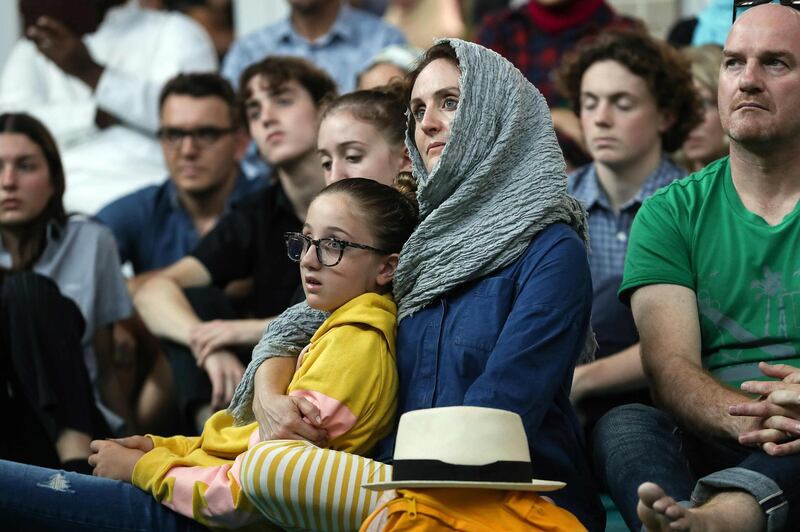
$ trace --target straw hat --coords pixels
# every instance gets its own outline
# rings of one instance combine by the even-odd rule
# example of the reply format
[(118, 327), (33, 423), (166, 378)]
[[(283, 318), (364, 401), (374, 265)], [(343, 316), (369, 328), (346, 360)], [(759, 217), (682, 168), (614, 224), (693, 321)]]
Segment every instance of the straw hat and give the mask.
[(397, 433), (391, 481), (365, 484), (365, 488), (375, 490), (398, 488), (471, 488), (534, 491), (553, 491), (566, 486), (564, 482), (533, 479), (529, 448), (521, 418), (518, 414), (502, 410), (480, 407), (456, 406), (412, 411), (401, 416)]

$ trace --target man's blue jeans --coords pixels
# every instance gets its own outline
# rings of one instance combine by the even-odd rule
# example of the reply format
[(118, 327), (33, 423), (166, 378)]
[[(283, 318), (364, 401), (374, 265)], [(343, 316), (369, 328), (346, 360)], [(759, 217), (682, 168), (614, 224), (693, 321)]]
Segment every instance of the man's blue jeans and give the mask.
[(631, 530), (642, 529), (636, 511), (638, 501), (637, 488), (641, 483), (649, 481), (657, 483), (671, 496), (679, 501), (688, 501), (695, 506), (702, 504), (720, 490), (736, 490), (748, 492), (759, 502), (768, 519), (768, 530), (782, 530), (790, 523), (797, 523), (800, 515), (800, 455), (773, 457), (758, 449), (752, 449), (736, 444), (702, 439), (679, 428), (667, 413), (652, 407), (635, 404), (614, 408), (598, 422), (592, 437), (592, 451), (596, 473), (605, 485)]
[(99, 531), (143, 531), (186, 532), (208, 530), (200, 524), (174, 512), (159, 503), (149, 494), (130, 484), (113, 480), (0, 460), (0, 530), (49, 531), (55, 530), (62, 531), (92, 530)]

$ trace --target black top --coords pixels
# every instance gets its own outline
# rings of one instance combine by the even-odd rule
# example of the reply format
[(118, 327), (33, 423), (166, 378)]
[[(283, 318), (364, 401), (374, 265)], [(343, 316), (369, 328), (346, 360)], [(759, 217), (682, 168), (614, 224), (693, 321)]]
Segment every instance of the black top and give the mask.
[(223, 288), (231, 281), (254, 277), (253, 298), (248, 310), (254, 317), (263, 318), (279, 314), (294, 302), (296, 291), (300, 284), (299, 266), (288, 258), (284, 238), (285, 231), (302, 231), (302, 223), (297, 217), (277, 178), (273, 185), (248, 195), (233, 205), (231, 209), (199, 243), (190, 255), (198, 259), (208, 270), (214, 285)]

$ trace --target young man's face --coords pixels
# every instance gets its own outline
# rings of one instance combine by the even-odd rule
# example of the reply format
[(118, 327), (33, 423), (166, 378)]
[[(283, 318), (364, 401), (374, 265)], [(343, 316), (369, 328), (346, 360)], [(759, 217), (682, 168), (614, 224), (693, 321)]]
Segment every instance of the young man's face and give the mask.
[(175, 186), (179, 191), (198, 196), (206, 195), (220, 188), (236, 177), (237, 171), (237, 163), (243, 152), (242, 134), (233, 130), (233, 122), (229, 105), (222, 98), (215, 96), (195, 97), (187, 95), (172, 94), (166, 98), (162, 107), (160, 120), (161, 144), (166, 163)]
[(278, 87), (273, 87), (266, 78), (258, 74), (246, 84), (250, 94), (245, 103), (249, 131), (258, 148), (261, 155), (271, 166), (278, 167), (294, 162), (315, 151), (318, 122), (318, 109), (309, 93), (296, 80), (290, 80)]
[(621, 168), (633, 165), (656, 152), (661, 153), (661, 135), (667, 130), (669, 123), (657, 107), (656, 102), (644, 79), (634, 74), (621, 64), (612, 60), (603, 60), (593, 64), (584, 73), (581, 81), (580, 102), (580, 119), (588, 150), (596, 163)]

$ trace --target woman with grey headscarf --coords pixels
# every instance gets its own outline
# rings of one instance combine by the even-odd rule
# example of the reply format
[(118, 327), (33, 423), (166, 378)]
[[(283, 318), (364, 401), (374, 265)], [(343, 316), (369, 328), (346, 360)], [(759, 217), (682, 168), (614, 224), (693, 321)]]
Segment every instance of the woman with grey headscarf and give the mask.
[[(449, 38), (429, 49), (409, 78), (409, 124), (406, 142), (417, 181), (421, 223), (403, 248), (393, 288), (398, 305), (397, 360), (400, 378), (398, 414), (417, 409), (456, 405), (482, 406), (513, 411), (521, 415), (530, 444), (534, 475), (539, 478), (566, 481), (567, 487), (551, 495), (556, 504), (572, 512), (589, 530), (603, 530), (604, 513), (595, 494), (582, 443), (581, 430), (568, 399), (575, 362), (592, 357), (594, 341), (589, 328), (591, 284), (586, 254), (585, 211), (567, 194), (564, 164), (543, 96), (510, 63), (497, 54), (472, 43)], [(253, 354), (253, 359), (229, 409), (240, 423), (258, 419), (264, 439), (301, 439), (324, 445), (328, 435), (314, 426), (319, 411), (307, 400), (281, 395), (292, 375), (295, 357), (325, 317), (302, 304), (288, 310), (271, 324)], [(270, 441), (253, 448), (242, 469), (243, 489), (263, 512), (288, 516), (303, 514), (282, 486), (276, 493), (260, 475), (270, 457)], [(339, 500), (354, 497), (368, 510), (375, 498), (359, 499), (360, 478), (342, 478)], [(390, 462), (394, 441), (393, 433), (378, 446), (375, 455), (382, 462)], [(283, 522), (283, 526), (303, 526), (303, 523)]]

